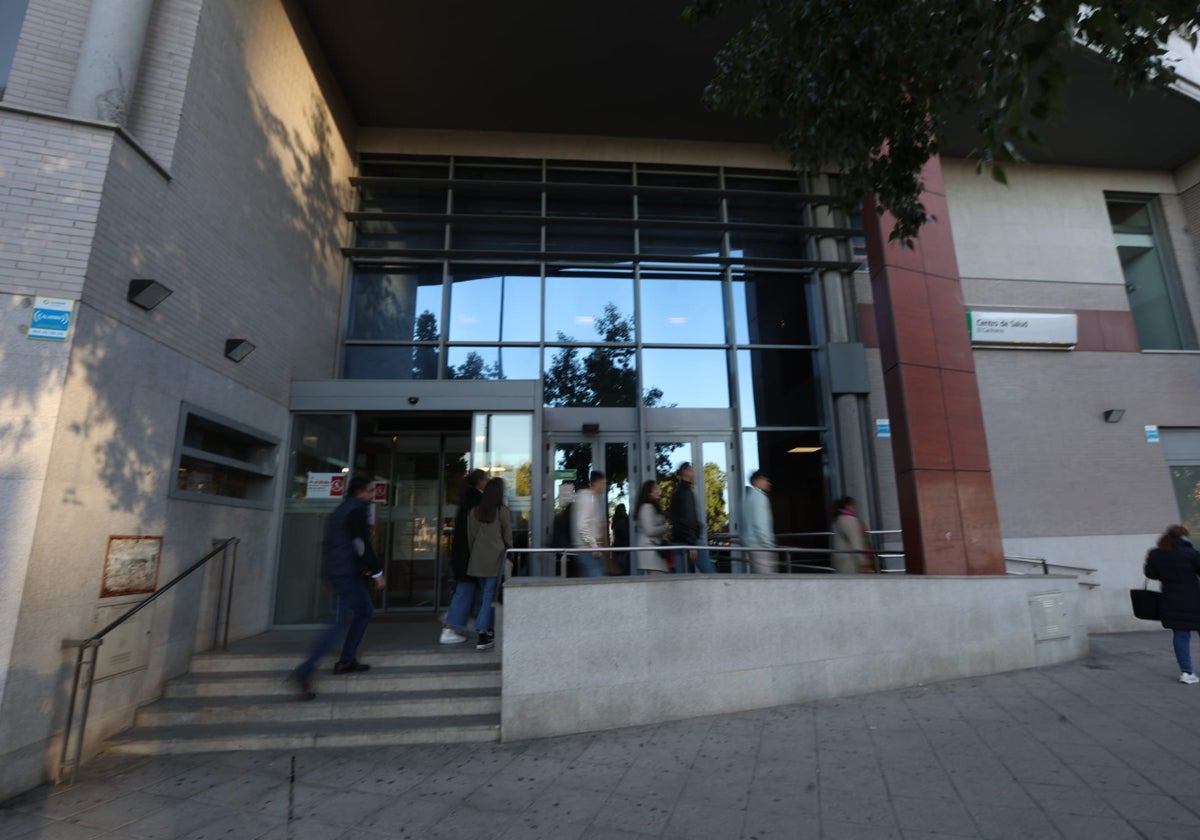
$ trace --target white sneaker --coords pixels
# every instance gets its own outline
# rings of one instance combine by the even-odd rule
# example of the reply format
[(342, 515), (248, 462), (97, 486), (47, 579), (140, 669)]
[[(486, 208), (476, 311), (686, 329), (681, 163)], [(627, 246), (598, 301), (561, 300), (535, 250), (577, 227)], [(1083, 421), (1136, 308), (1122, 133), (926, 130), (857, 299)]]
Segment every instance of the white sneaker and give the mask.
[(1188, 672), (1182, 672), (1179, 678), (1179, 683), (1190, 684), (1195, 684), (1200, 683), (1200, 677), (1197, 677), (1194, 673)]
[(442, 630), (440, 638), (440, 644), (459, 644), (465, 642), (467, 638), (465, 635), (459, 633), (451, 628), (447, 627)]

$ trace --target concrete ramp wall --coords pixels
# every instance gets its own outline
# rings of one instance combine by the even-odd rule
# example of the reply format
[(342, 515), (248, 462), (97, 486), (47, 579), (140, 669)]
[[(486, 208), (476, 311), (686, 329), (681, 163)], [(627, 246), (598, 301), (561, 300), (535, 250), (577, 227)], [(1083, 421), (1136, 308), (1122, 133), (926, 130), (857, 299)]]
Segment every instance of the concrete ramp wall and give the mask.
[(668, 575), (587, 580), (513, 579), (506, 583), (503, 614), (502, 739), (517, 740), (623, 727), (816, 700), (1051, 664), (1085, 656), (1088, 643), (1075, 578), (1055, 576), (1005, 577)]

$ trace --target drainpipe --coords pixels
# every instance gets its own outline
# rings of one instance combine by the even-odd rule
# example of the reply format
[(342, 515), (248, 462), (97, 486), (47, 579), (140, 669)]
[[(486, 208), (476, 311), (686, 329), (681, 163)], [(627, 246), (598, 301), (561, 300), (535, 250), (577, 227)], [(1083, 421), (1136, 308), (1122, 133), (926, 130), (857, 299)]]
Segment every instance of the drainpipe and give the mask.
[(125, 127), (128, 120), (137, 75), (154, 0), (93, 0), (68, 104), (68, 113), (78, 118), (110, 122)]

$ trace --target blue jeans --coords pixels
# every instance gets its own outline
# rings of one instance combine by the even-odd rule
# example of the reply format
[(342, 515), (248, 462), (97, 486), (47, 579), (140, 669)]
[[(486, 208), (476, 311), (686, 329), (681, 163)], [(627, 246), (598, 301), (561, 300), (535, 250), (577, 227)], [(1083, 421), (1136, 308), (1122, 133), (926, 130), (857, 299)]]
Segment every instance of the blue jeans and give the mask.
[(342, 632), (346, 633), (339, 662), (349, 662), (356, 659), (357, 650), (373, 614), (374, 608), (362, 577), (339, 577), (329, 579), (328, 584), (333, 591), (335, 620), (315, 642), (307, 658), (296, 670), (297, 675), (307, 677), (315, 670), (319, 661), (333, 646), (337, 638)]
[(713, 574), (716, 570), (714, 565), (707, 550), (698, 550), (695, 560), (689, 560), (690, 551), (685, 551), (677, 552), (675, 556), (675, 572), (682, 573), (689, 571), (689, 563), (694, 564), (696, 572), (707, 574)]
[(583, 550), (575, 553), (574, 555), (579, 561), (583, 567), (587, 577), (600, 577), (605, 576), (605, 568), (603, 556), (598, 557), (592, 552), (587, 550)]
[(480, 579), (472, 578), (457, 583), (444, 624), (457, 628), (466, 628), (472, 607), (476, 600), (477, 592), (482, 594), (475, 623), (476, 631), (492, 630), (494, 626), (494, 608), (493, 603), (498, 581), (498, 576)]
[(1175, 629), (1173, 631), (1173, 642), (1175, 654), (1181, 671), (1188, 673), (1193, 673), (1192, 661), (1190, 651), (1190, 638), (1192, 631)]

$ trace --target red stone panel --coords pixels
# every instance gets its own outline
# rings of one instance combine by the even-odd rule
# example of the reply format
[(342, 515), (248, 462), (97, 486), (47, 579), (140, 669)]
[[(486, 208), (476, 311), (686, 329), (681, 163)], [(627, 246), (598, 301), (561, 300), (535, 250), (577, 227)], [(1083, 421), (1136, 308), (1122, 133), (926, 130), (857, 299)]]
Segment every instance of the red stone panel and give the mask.
[(932, 317), (924, 275), (918, 272), (889, 267), (885, 276), (873, 281), (873, 294), (879, 326), (879, 333), (885, 366), (900, 361), (911, 364), (937, 366), (939, 361)]
[(1128, 311), (1097, 311), (1096, 314), (1099, 322), (1105, 349), (1114, 352), (1139, 352), (1141, 348), (1132, 314)]
[(966, 568), (967, 574), (1004, 575), (1005, 571), (1004, 555), (993, 485), (989, 472), (960, 471), (956, 475), (958, 486), (959, 506), (963, 528)]
[(1105, 347), (1098, 312), (1091, 310), (1077, 310), (1077, 337), (1076, 350), (1085, 351), (1103, 351)]
[(874, 304), (868, 303), (857, 303), (857, 316), (859, 337), (865, 347), (878, 348), (880, 344), (876, 321), (876, 316)]
[(974, 355), (970, 340), (962, 297), (960, 281), (927, 275), (926, 282), (939, 364), (942, 368), (963, 371), (974, 371)]
[(941, 373), (946, 416), (955, 470), (990, 471), (990, 460), (977, 383), (973, 373), (943, 369)]
[(913, 475), (920, 513), (923, 550), (924, 574), (938, 574), (959, 575), (967, 573), (966, 560), (964, 552), (964, 538), (959, 509), (959, 499), (955, 472), (939, 470), (916, 470)]
[(954, 467), (949, 430), (943, 393), (942, 370), (915, 365), (900, 365), (900, 386), (903, 397), (903, 408), (911, 450), (913, 468), (920, 470), (950, 470)]

